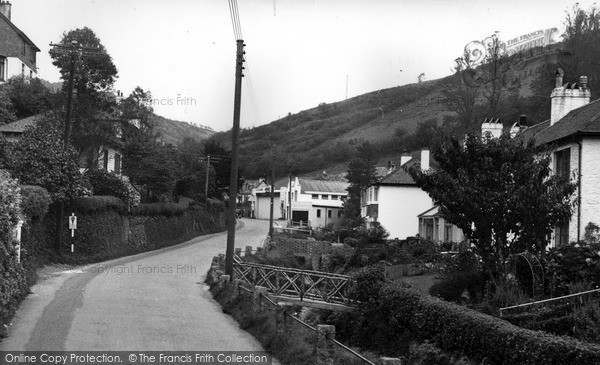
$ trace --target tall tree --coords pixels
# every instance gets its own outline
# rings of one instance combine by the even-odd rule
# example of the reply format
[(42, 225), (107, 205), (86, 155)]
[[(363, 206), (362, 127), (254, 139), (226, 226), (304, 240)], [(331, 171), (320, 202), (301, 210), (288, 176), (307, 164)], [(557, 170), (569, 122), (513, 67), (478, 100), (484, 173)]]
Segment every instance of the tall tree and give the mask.
[(85, 27), (72, 30), (63, 34), (60, 42), (64, 47), (51, 49), (50, 54), (54, 65), (59, 68), (63, 82), (63, 101), (65, 105), (72, 59), (73, 54), (75, 54), (74, 93), (72, 124), (72, 141), (80, 153), (91, 146), (97, 147), (105, 141), (114, 138), (119, 128), (113, 121), (119, 115), (116, 98), (112, 91), (113, 84), (117, 77), (117, 70), (101, 41), (90, 28)]
[(346, 177), (349, 183), (348, 190), (348, 198), (344, 204), (344, 209), (346, 224), (352, 227), (356, 227), (362, 224), (360, 200), (362, 192), (377, 181), (376, 171), (375, 167), (376, 159), (374, 152), (374, 148), (369, 142), (365, 142), (357, 147), (356, 154), (354, 158), (349, 162), (347, 175)]
[(462, 229), (483, 259), (487, 269), (493, 278), (505, 278), (508, 258), (512, 254), (526, 251), (539, 254), (545, 250), (547, 239), (554, 227), (568, 220), (572, 213), (573, 204), (571, 199), (576, 187), (576, 183), (551, 175), (549, 154), (545, 153), (531, 140), (526, 142), (511, 138), (507, 135), (497, 138), (468, 135), (463, 145), (457, 137), (446, 137), (438, 140), (431, 150), (438, 167), (432, 171), (423, 172), (416, 166), (408, 170), (418, 186), (429, 194), (446, 220)]

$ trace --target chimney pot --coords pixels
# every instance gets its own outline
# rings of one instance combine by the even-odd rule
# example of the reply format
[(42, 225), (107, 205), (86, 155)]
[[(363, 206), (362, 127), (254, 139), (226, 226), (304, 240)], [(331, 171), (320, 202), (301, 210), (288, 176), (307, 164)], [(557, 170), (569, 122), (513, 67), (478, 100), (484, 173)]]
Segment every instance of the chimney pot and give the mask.
[(420, 160), (421, 169), (422, 171), (426, 171), (430, 169), (430, 153), (429, 149), (426, 148), (421, 151), (421, 162)]
[(527, 122), (526, 115), (524, 114), (520, 116), (519, 122), (520, 126), (526, 126), (527, 124)]
[(0, 13), (1, 13), (7, 18), (10, 20), (11, 20), (11, 3), (8, 1), (0, 1)]
[(587, 76), (583, 76), (582, 74), (579, 79), (579, 84), (580, 84), (582, 89), (586, 89), (587, 87), (588, 80)]
[(558, 68), (555, 75), (556, 75), (556, 80), (555, 87), (558, 88), (562, 87), (563, 85), (563, 70), (560, 68)]

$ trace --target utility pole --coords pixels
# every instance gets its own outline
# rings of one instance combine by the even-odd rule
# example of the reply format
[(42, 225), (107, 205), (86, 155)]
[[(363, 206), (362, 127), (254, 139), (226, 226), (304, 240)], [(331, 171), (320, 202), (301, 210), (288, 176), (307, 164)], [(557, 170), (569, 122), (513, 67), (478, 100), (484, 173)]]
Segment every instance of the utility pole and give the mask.
[[(211, 160), (215, 162), (220, 162), (222, 158), (218, 157), (215, 157), (207, 154), (206, 159), (207, 164), (206, 166), (206, 170), (205, 191), (205, 197), (208, 198), (209, 177), (210, 168), (211, 164)], [(203, 162), (205, 158), (201, 156), (200, 161), (202, 161)]]
[(241, 102), (241, 92), (243, 72), (244, 54), (244, 44), (243, 40), (239, 39), (237, 41), (235, 86), (234, 101), (234, 109), (232, 135), (232, 155), (229, 194), (228, 225), (228, 229), (226, 253), (225, 274), (230, 275), (230, 279), (233, 280), (233, 258), (235, 243), (236, 209), (238, 170), (238, 157), (239, 133)]
[[(92, 48), (80, 46), (74, 39), (69, 45), (61, 44), (50, 44), (54, 51), (58, 53), (67, 54), (70, 56), (69, 75), (67, 86), (67, 101), (65, 117), (65, 128), (63, 136), (63, 150), (67, 151), (69, 147), (71, 136), (71, 121), (73, 105), (74, 84), (74, 80), (76, 72), (76, 64), (77, 56), (89, 56), (93, 57), (105, 53), (97, 48)], [(64, 219), (64, 202), (61, 201), (59, 205), (56, 223), (55, 246), (55, 250), (58, 255), (60, 255), (60, 241), (63, 221)]]
[(292, 174), (290, 171), (289, 176), (289, 184), (288, 209), (289, 210), (288, 219), (289, 223), (288, 224), (289, 227), (292, 227), (293, 223), (292, 218)]
[[(273, 230), (274, 230), (273, 226), (274, 214), (274, 192), (275, 184), (274, 186), (275, 174), (275, 163), (273, 150), (271, 152), (271, 160), (272, 166), (271, 173), (270, 206), (270, 220), (269, 231), (268, 235), (272, 240), (273, 234)], [(275, 148), (275, 146), (274, 145), (273, 149)]]

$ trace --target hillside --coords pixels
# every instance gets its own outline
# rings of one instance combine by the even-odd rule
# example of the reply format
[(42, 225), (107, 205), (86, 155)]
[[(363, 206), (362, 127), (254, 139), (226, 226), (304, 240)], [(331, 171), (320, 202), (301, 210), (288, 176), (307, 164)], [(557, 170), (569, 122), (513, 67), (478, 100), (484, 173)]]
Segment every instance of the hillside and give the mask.
[[(240, 131), (240, 162), (246, 178), (254, 178), (265, 174), (271, 167), (271, 155), (275, 154), (276, 175), (283, 176), (290, 172), (306, 176), (319, 176), (325, 170), (329, 176), (340, 174), (347, 170), (346, 164), (352, 158), (356, 146), (364, 141), (371, 141), (375, 146), (380, 160), (378, 165), (385, 165), (387, 160), (398, 161), (403, 149), (397, 147), (395, 132), (403, 128), (409, 136), (414, 134), (420, 123), (434, 121), (439, 127), (446, 117), (454, 114), (447, 109), (443, 92), (448, 86), (462, 82), (459, 76), (448, 76), (440, 79), (375, 91), (335, 103), (325, 104), (284, 117), (269, 124)], [(512, 124), (521, 113), (537, 112), (528, 114), (528, 123), (537, 123), (547, 118), (546, 111), (526, 103), (547, 103), (543, 98), (531, 98), (533, 85), (541, 76), (552, 87), (558, 57), (561, 53), (560, 49), (530, 51), (513, 66), (507, 78), (510, 86), (518, 90), (519, 101), (511, 106), (512, 119), (504, 122)], [(230, 132), (216, 134), (214, 138), (226, 145), (230, 144)]]
[(190, 123), (170, 119), (154, 114), (149, 117), (155, 121), (160, 136), (160, 140), (164, 143), (178, 146), (185, 137), (190, 137), (199, 140), (199, 141), (207, 139), (215, 133), (213, 130), (202, 128)]

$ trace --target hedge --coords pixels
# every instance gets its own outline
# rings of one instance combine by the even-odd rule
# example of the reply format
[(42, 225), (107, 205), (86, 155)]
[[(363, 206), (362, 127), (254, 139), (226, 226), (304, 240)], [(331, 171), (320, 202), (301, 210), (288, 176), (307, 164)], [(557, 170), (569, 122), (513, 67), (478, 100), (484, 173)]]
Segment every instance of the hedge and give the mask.
[(427, 296), (396, 283), (386, 283), (380, 292), (377, 310), (390, 314), (389, 325), (396, 326), (398, 332), (407, 329), (420, 339), (431, 341), (446, 351), (460, 351), (470, 358), (486, 360), (488, 364), (544, 364), (600, 364), (600, 346), (575, 340), (571, 338), (552, 335), (544, 332), (525, 329), (513, 325), (506, 321), (451, 303)]

